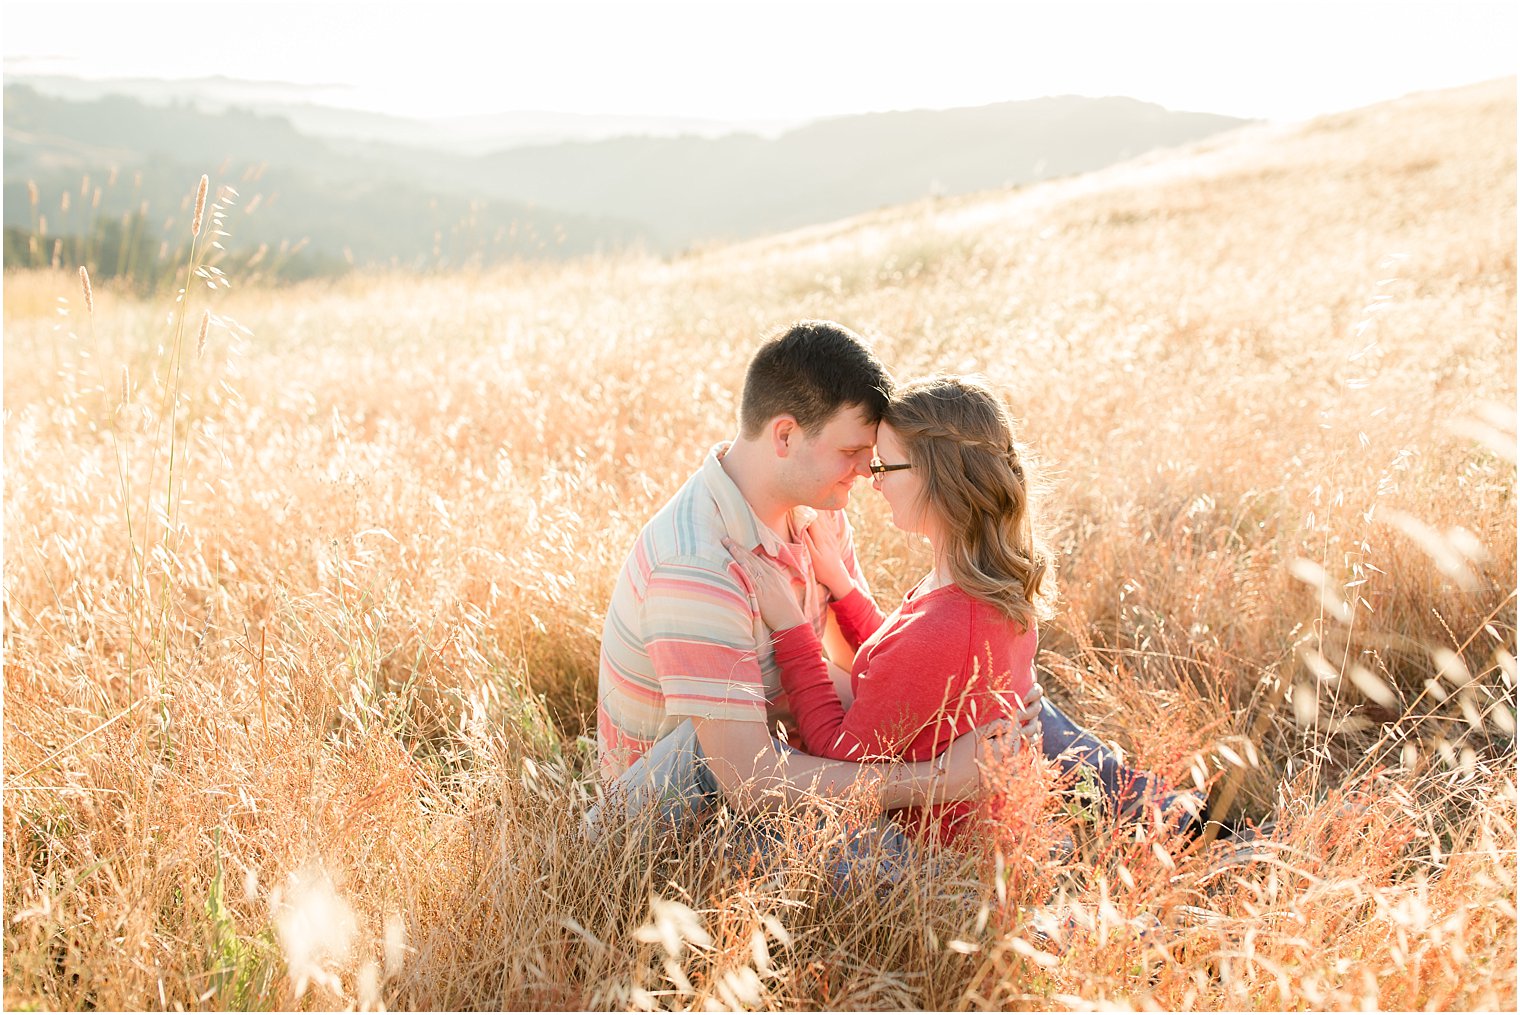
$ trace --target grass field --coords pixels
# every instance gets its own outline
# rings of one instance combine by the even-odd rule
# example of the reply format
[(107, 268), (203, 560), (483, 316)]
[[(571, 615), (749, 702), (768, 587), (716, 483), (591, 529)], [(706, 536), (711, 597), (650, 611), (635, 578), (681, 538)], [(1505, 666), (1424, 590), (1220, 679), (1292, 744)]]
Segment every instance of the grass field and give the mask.
[[(1515, 84), (1512, 79), (1280, 127), (1256, 127), (1078, 179), (909, 207), (666, 261), (637, 255), (446, 276), (367, 275), (294, 289), (190, 288), (185, 311), (101, 289), (86, 297), (74, 273), (5, 274), (4, 1001), (11, 1008), (1053, 1008), (1124, 1005), (1187, 1009), (1516, 1007), (1516, 329)], [(1208, 785), (1235, 816), (1279, 821), (1273, 859), (1223, 874), (1165, 841), (1078, 819), (1070, 862), (1043, 860), (1050, 819), (1071, 816), (1027, 766), (1008, 776), (1013, 806), (986, 854), (927, 861), (898, 892), (828, 891), (814, 813), (782, 818), (788, 843), (774, 868), (748, 863), (732, 821), (663, 837), (638, 824), (591, 847), (576, 832), (595, 772), (592, 721), (601, 617), (632, 537), (734, 423), (743, 366), (762, 335), (804, 316), (838, 319), (869, 337), (901, 380), (936, 369), (981, 371), (1007, 395), (1041, 461), (1042, 513), (1059, 556), (1060, 611), (1042, 631), (1041, 679), (1049, 694), (1149, 768)], [(861, 483), (850, 506), (868, 579), (887, 605), (928, 567), (924, 545), (891, 529), (883, 502)], [(1055, 896), (1076, 926), (1062, 951), (1036, 935), (1037, 913)]]

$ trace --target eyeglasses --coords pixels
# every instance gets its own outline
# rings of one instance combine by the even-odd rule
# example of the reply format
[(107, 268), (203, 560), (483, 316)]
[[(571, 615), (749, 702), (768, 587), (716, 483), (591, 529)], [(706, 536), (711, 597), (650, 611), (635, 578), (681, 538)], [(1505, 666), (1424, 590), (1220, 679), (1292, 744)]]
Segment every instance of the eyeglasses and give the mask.
[(879, 459), (873, 459), (869, 466), (873, 478), (878, 478), (887, 473), (902, 470), (911, 469), (912, 465), (908, 463), (887, 465), (882, 463)]

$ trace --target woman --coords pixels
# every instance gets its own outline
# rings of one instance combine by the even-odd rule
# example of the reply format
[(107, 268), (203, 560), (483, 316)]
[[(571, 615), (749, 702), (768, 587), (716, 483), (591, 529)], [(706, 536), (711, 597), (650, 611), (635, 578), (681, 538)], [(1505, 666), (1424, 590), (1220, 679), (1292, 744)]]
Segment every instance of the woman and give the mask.
[[(971, 378), (938, 376), (909, 385), (893, 398), (878, 429), (873, 483), (886, 499), (897, 528), (926, 536), (933, 550), (933, 567), (889, 617), (850, 581), (830, 529), (815, 525), (808, 534), (815, 573), (831, 593), (842, 632), (856, 651), (850, 677), (854, 700), (846, 711), (831, 680), (818, 639), (802, 613), (788, 579), (734, 543), (728, 547), (752, 580), (763, 619), (773, 629), (776, 657), (806, 753), (841, 760), (900, 759), (920, 762), (940, 755), (959, 734), (1014, 713), (1033, 688), (1037, 625), (1054, 593), (1049, 555), (1035, 533), (1028, 504), (1028, 476), (1004, 405), (984, 384)], [(946, 842), (969, 829), (976, 804), (965, 802), (898, 813), (897, 818), (920, 837)]]

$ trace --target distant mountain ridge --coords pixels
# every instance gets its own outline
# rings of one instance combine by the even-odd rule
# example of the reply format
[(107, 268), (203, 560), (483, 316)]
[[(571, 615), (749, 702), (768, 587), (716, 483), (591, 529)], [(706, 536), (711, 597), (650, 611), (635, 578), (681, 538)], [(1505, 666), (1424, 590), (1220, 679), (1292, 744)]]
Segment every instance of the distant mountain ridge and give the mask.
[[(239, 191), (238, 210), (229, 218), (230, 244), (243, 249), (303, 245), (301, 273), (338, 271), (348, 264), (394, 264), (408, 269), (515, 258), (563, 257), (651, 243), (638, 224), (584, 216), (427, 184), (385, 158), (386, 146), (367, 146), (368, 157), (336, 142), (303, 135), (284, 119), (235, 109), (213, 115), (185, 107), (152, 107), (130, 98), (112, 96), (88, 102), (69, 102), (14, 85), (4, 89), (5, 218), (8, 258), (22, 243), (12, 232), (46, 228), (52, 237), (78, 236), (129, 215), (143, 216), (155, 250), (161, 239), (174, 242), (188, 217), (187, 199), (202, 173)], [(31, 206), (29, 187), (36, 183), (40, 207)]]
[(934, 195), (958, 195), (1091, 171), (1155, 149), (1184, 144), (1249, 122), (1216, 114), (1179, 113), (1133, 99), (1066, 96), (961, 109), (870, 114), (817, 121), (770, 140), (741, 134), (724, 138), (630, 138), (504, 151), (483, 160), (489, 171), (480, 184), (490, 192), (583, 214), (637, 217), (656, 235), (675, 245), (692, 238), (732, 239), (834, 219)]
[(5, 85), (24, 85), (45, 96), (86, 103), (111, 96), (134, 98), (146, 105), (187, 107), (212, 114), (236, 109), (286, 119), (299, 131), (323, 138), (388, 144), (474, 156), (511, 147), (597, 140), (628, 135), (670, 136), (689, 135), (711, 137), (744, 132), (773, 136), (803, 121), (757, 120), (720, 120), (692, 117), (562, 113), (524, 109), (484, 115), (405, 117), (333, 105), (331, 99), (345, 90), (341, 85), (238, 80), (222, 76), (171, 80), (124, 78), (89, 80), (62, 75), (5, 74)]
[[(962, 109), (865, 114), (817, 121), (770, 138), (758, 135), (631, 137), (510, 148), (476, 156), (300, 130), (286, 117), (232, 108), (213, 113), (185, 105), (154, 105), (119, 95), (74, 102), (15, 84), (5, 87), (5, 225), (20, 231), (35, 226), (26, 187), (34, 180), (47, 204), (88, 176), (97, 182), (127, 172), (135, 183), (101, 195), (100, 214), (121, 215), (147, 201), (155, 218), (163, 218), (202, 171), (243, 191), (244, 205), (260, 195), (258, 215), (235, 219), (234, 241), (273, 244), (307, 238), (312, 254), (346, 263), (419, 264), (578, 254), (638, 245), (664, 252), (823, 222), (933, 195), (951, 196), (1087, 172), (1159, 148), (1188, 143), (1248, 122), (1233, 117), (1172, 111), (1134, 99), (1064, 96)], [(80, 216), (57, 207), (48, 223), (56, 236)]]

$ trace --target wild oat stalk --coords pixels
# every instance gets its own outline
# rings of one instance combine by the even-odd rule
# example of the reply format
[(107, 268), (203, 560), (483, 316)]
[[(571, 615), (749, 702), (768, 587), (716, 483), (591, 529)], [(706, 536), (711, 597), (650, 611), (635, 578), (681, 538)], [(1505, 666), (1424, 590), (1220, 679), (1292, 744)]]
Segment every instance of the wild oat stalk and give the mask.
[[(161, 408), (155, 446), (159, 442), (165, 422), (168, 428), (167, 472), (162, 513), (162, 534), (159, 541), (166, 543), (178, 518), (179, 500), (176, 496), (176, 470), (181, 453), (178, 425), (181, 399), (185, 328), (191, 283), (198, 267), (199, 239), (209, 180), (203, 173), (197, 190), (191, 228), (192, 239), (184, 270), (184, 282), (175, 299), (174, 332), (166, 368), (164, 404)], [(169, 615), (174, 584), (171, 573), (172, 558), (166, 554), (163, 559), (164, 579), (159, 608), (158, 685), (161, 690), (168, 676)], [(144, 569), (149, 558), (150, 536), (153, 531), (151, 525), (143, 534), (142, 559)]]

